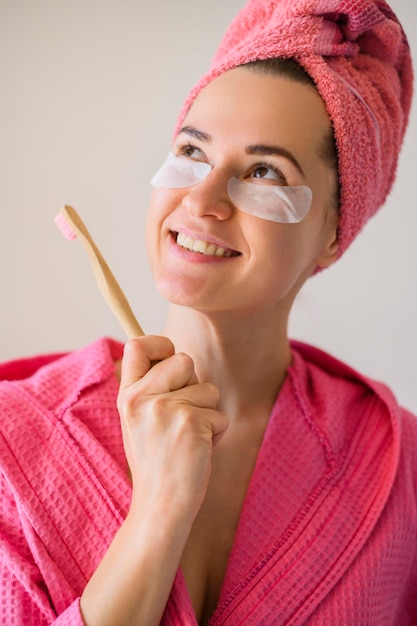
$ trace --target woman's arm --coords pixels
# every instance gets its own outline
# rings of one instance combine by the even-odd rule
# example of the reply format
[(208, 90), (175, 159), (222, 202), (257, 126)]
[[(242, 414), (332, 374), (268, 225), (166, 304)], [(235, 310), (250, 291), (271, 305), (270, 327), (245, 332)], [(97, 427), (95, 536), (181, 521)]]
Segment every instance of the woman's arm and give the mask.
[(81, 609), (86, 626), (156, 625), (160, 622), (193, 521), (205, 496), (210, 473), (212, 448), (227, 428), (228, 419), (216, 410), (218, 391), (214, 386), (198, 383), (191, 359), (184, 354), (175, 354), (171, 343), (167, 338), (146, 336), (129, 342), (125, 349), (118, 403), (121, 419), (125, 450), (132, 478), (133, 492), (129, 513), (98, 568), (88, 583), (81, 598)]

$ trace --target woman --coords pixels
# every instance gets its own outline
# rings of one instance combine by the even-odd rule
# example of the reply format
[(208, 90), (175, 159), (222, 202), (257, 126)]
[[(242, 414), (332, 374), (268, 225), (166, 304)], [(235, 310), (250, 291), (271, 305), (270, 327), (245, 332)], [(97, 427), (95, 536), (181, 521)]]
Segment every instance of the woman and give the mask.
[(417, 422), (397, 405), (390, 391), (311, 347), (288, 342), (287, 321), (295, 296), (309, 276), (333, 264), (383, 201), (391, 186), (410, 105), (411, 69), (407, 42), (395, 17), (384, 2), (270, 2), (251, 0), (230, 26), (211, 69), (191, 93), (180, 116), (169, 158), (154, 178), (147, 232), (147, 245), (156, 284), (171, 304), (163, 336), (137, 338), (126, 345), (117, 385), (122, 346), (102, 340), (79, 352), (45, 363), (27, 362), (24, 380), (3, 383), (0, 397), (2, 420), (2, 623), (111, 625), (138, 624), (412, 624), (417, 614), (416, 507)]

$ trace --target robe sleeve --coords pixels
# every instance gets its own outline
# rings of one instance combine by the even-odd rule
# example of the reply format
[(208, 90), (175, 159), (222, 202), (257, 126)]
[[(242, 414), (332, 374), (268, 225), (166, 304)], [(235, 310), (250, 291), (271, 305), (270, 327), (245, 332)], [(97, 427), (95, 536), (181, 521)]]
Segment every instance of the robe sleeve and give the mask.
[(5, 476), (0, 472), (0, 592), (1, 596), (0, 607), (0, 623), (14, 626), (85, 626), (80, 611), (79, 598), (76, 598), (58, 615), (50, 600), (47, 588), (27, 543), (20, 519), (19, 510)]

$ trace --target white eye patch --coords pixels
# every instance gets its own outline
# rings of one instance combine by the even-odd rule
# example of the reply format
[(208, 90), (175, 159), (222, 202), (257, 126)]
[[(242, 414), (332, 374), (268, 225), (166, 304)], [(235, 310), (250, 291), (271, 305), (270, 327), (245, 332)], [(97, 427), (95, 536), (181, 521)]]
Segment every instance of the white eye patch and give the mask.
[(169, 153), (166, 160), (151, 180), (151, 185), (155, 187), (180, 188), (191, 186), (201, 182), (211, 171), (211, 166), (207, 163), (191, 160), (193, 159), (181, 158)]
[[(311, 207), (312, 197), (312, 192), (310, 188), (305, 186), (283, 186), (249, 182), (233, 177), (228, 180), (227, 190), (229, 197), (235, 206), (246, 213), (268, 220), (280, 223), (297, 223), (303, 220)], [(207, 163), (196, 161), (190, 159), (178, 157), (170, 153), (165, 162), (151, 180), (151, 184), (155, 187), (180, 188), (192, 186), (202, 181), (211, 171), (211, 166)]]
[(310, 208), (312, 199), (312, 192), (310, 188), (305, 186), (288, 186), (268, 185), (246, 182), (235, 177), (229, 179), (227, 188), (229, 196), (233, 203), (241, 210), (252, 215), (268, 220), (280, 223), (297, 223), (303, 220)]

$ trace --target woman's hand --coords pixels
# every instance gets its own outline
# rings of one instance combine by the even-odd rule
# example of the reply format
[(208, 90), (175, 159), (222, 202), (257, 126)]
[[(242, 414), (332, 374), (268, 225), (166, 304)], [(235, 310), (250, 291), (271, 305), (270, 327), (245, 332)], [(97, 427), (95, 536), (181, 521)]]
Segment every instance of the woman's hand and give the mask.
[(205, 496), (210, 473), (212, 449), (228, 427), (227, 417), (216, 410), (219, 397), (217, 387), (207, 383), (199, 384), (191, 358), (184, 354), (175, 354), (173, 345), (167, 338), (146, 336), (130, 341), (125, 348), (118, 404), (121, 419), (125, 450), (132, 477), (133, 489), (132, 507), (166, 507), (166, 513), (175, 511), (187, 516), (195, 516)]
[(173, 345), (167, 338), (146, 336), (131, 341), (125, 346), (118, 403), (121, 420), (125, 450), (132, 478), (133, 492), (129, 513), (97, 569), (89, 581), (81, 597), (80, 606), (86, 626), (157, 626), (160, 622), (193, 521), (205, 496), (210, 474), (212, 449), (227, 429), (228, 421), (225, 415), (217, 411), (218, 391), (214, 385), (198, 383), (192, 360), (184, 354), (175, 354)]

